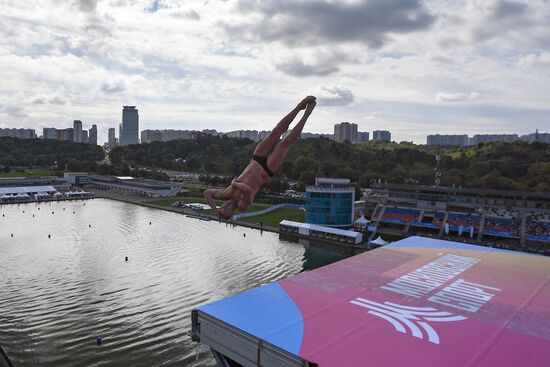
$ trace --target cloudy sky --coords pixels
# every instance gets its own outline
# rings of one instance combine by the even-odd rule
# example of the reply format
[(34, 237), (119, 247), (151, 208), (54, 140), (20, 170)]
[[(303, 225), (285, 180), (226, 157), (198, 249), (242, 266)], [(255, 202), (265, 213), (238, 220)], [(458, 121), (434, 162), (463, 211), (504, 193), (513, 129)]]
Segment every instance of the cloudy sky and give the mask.
[(424, 144), (426, 135), (432, 133), (528, 133), (535, 130), (550, 131), (550, 1), (440, 0), (226, 0), (102, 0), (0, 0), (0, 127), (32, 127), (40, 134), (44, 126), (67, 127), (76, 119), (83, 120), (85, 129), (97, 123), (101, 142), (106, 140), (106, 131), (120, 122), (122, 105), (138, 105), (141, 128), (214, 129), (225, 131), (240, 129), (268, 130), (305, 95), (313, 94), (319, 97), (318, 107), (305, 128), (309, 132), (332, 133), (334, 123), (348, 121), (357, 123), (362, 131), (389, 129), (396, 141), (406, 140)]

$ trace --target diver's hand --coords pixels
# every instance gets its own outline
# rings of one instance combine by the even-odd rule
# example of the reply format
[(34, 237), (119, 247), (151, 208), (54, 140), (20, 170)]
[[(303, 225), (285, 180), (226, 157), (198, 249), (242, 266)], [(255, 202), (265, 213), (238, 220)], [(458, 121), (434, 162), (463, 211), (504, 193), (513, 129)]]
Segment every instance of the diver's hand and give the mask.
[(314, 96), (308, 96), (305, 98), (300, 102), (298, 104), (296, 108), (298, 110), (305, 110), (308, 105), (316, 100), (316, 97)]

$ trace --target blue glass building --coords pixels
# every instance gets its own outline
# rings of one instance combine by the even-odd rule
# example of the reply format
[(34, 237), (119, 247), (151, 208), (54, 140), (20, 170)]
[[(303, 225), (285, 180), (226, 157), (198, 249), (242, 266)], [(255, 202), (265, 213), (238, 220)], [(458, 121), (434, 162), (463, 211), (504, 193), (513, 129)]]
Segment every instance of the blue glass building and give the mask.
[(353, 225), (355, 192), (354, 188), (350, 186), (350, 179), (320, 178), (316, 178), (316, 182), (315, 186), (311, 186), (306, 188), (306, 223), (338, 227), (348, 227)]

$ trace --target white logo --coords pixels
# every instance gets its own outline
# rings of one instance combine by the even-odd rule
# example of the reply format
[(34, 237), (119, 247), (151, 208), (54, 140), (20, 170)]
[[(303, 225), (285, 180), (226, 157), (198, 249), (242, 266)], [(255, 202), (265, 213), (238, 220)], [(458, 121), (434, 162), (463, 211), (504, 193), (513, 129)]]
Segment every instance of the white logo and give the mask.
[(362, 298), (357, 298), (349, 302), (355, 305), (369, 309), (368, 313), (379, 317), (387, 321), (392, 324), (396, 331), (406, 334), (407, 327), (415, 338), (423, 339), (424, 333), (428, 336), (428, 341), (435, 344), (439, 344), (440, 339), (436, 331), (426, 322), (451, 322), (464, 320), (468, 318), (444, 311), (440, 311), (431, 307), (415, 307), (405, 306), (389, 302), (379, 303)]

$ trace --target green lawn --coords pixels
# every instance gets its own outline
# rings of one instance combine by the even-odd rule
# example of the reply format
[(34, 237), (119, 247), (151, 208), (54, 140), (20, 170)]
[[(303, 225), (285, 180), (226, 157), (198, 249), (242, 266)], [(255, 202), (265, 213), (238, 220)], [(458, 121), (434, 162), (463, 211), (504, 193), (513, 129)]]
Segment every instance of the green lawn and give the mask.
[(52, 170), (37, 170), (20, 172), (13, 170), (7, 173), (0, 171), (0, 177), (8, 178), (9, 177), (20, 177), (41, 176), (54, 176), (56, 175), (56, 171)]
[(255, 223), (262, 223), (269, 226), (278, 227), (280, 222), (284, 219), (299, 222), (305, 222), (305, 212), (299, 209), (285, 208), (281, 208), (265, 214), (252, 217), (242, 218), (241, 220), (250, 222)]

